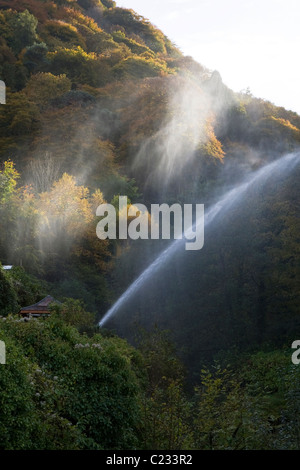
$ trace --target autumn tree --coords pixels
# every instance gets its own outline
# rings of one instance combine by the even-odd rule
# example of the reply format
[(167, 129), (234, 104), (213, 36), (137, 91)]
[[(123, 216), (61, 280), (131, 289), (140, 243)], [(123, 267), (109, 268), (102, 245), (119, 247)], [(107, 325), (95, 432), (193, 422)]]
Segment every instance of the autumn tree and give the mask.
[(78, 186), (74, 177), (64, 173), (60, 180), (56, 181), (48, 192), (41, 193), (37, 205), (41, 218), (40, 233), (46, 237), (67, 237), (73, 239), (85, 229), (86, 224), (91, 221), (92, 215), (88, 198), (88, 189), (83, 186)]
[(0, 202), (5, 203), (11, 197), (15, 190), (17, 182), (20, 176), (19, 172), (15, 168), (14, 164), (11, 160), (7, 160), (2, 165), (2, 169), (0, 169)]
[(39, 73), (35, 75), (32, 75), (26, 85), (24, 90), (24, 94), (33, 102), (37, 104), (44, 105), (52, 99), (56, 98), (71, 90), (71, 81), (64, 74), (56, 76), (50, 73)]
[(59, 179), (60, 173), (60, 163), (56, 161), (51, 153), (45, 152), (44, 154), (35, 158), (29, 163), (28, 168), (30, 175), (30, 180), (36, 193), (41, 193), (50, 190), (55, 181)]
[(16, 53), (20, 52), (23, 48), (28, 46), (32, 46), (38, 38), (36, 30), (38, 23), (38, 19), (27, 10), (24, 11), (13, 16), (10, 23), (13, 30), (13, 36), (11, 39), (11, 45), (13, 49)]

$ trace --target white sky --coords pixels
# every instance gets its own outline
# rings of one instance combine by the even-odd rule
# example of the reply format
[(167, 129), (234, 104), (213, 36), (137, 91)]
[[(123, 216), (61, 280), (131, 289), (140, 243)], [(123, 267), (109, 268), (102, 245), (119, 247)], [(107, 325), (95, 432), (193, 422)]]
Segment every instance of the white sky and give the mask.
[(141, 15), (147, 18), (174, 42), (185, 55), (189, 55), (209, 69), (219, 71), (225, 84), (235, 91), (245, 90), (248, 86), (254, 96), (266, 99), (277, 105), (300, 113), (300, 0), (117, 0), (117, 6), (131, 8)]

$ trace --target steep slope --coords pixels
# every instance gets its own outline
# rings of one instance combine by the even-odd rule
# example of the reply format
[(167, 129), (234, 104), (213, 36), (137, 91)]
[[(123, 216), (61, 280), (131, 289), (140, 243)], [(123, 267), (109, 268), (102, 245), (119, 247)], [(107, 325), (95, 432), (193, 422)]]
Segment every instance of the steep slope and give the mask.
[[(3, 263), (23, 265), (27, 271), (47, 281), (56, 296), (75, 296), (84, 300), (89, 309), (102, 316), (110, 304), (162, 248), (162, 244), (148, 244), (99, 241), (95, 235), (97, 205), (106, 200), (117, 204), (118, 195), (126, 194), (132, 202), (197, 202), (211, 204), (219, 192), (238, 182), (250, 171), (296, 149), (300, 141), (300, 116), (246, 93), (234, 93), (223, 84), (220, 74), (209, 70), (189, 57), (184, 57), (164, 34), (135, 12), (117, 7), (114, 1), (84, 0), (39, 1), (41, 0), (0, 1), (0, 77), (7, 86), (7, 104), (0, 107), (0, 156), (2, 161), (0, 258)], [(294, 215), (297, 197), (283, 191), (284, 201), (276, 200), (276, 204), (287, 205), (288, 216), (279, 233), (282, 238), (289, 232), (288, 254), (296, 244)], [(268, 208), (264, 208), (270, 215), (270, 231), (277, 231), (277, 219), (283, 216), (280, 210), (275, 214)], [(197, 261), (186, 278), (196, 292), (198, 287), (189, 281), (200, 276)], [(293, 285), (292, 274), (287, 263), (284, 285)], [(280, 247), (265, 246), (269, 253), (279, 250), (281, 258), (285, 249), (283, 240)], [(278, 267), (270, 263), (264, 275), (267, 279)], [(190, 308), (198, 309), (200, 288)], [(180, 304), (175, 300), (168, 309), (174, 313)], [(292, 295), (298, 298), (297, 289), (294, 285)], [(243, 296), (243, 289), (238, 285), (239, 293), (234, 295)], [(212, 304), (206, 310), (218, 308)], [(163, 302), (160, 314), (165, 311)]]

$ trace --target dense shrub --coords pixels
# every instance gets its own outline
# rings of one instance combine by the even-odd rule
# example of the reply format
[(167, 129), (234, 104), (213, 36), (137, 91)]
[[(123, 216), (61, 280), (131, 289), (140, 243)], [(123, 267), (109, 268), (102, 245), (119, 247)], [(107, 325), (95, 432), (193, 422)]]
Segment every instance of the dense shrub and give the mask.
[(82, 48), (78, 47), (74, 49), (64, 49), (48, 54), (52, 70), (57, 74), (66, 74), (71, 80), (75, 80), (83, 84), (87, 84), (93, 86), (99, 86), (107, 83), (110, 76), (110, 68), (105, 62), (100, 60), (94, 53), (85, 53)]
[[(24, 322), (13, 316), (5, 321), (0, 319), (0, 337), (7, 343), (7, 363), (0, 375), (1, 405), (0, 412), (3, 429), (0, 439), (0, 448), (5, 449), (59, 448), (64, 449), (80, 448), (109, 449), (135, 448), (137, 441), (137, 427), (139, 420), (139, 388), (131, 362), (134, 352), (124, 341), (116, 338), (105, 338), (98, 334), (89, 339), (79, 334), (76, 329), (66, 324), (58, 314), (53, 314), (50, 319)], [(42, 434), (33, 439), (33, 435), (40, 427)], [(19, 420), (13, 419), (16, 414)]]
[(0, 315), (4, 316), (10, 313), (17, 313), (18, 309), (19, 309), (18, 298), (14, 288), (11, 280), (6, 274), (4, 270), (1, 265), (0, 270)]
[(115, 77), (120, 78), (126, 78), (151, 77), (158, 76), (167, 72), (166, 66), (158, 61), (151, 60), (141, 57), (136, 56), (134, 57), (130, 57), (125, 59), (114, 67), (113, 70)]

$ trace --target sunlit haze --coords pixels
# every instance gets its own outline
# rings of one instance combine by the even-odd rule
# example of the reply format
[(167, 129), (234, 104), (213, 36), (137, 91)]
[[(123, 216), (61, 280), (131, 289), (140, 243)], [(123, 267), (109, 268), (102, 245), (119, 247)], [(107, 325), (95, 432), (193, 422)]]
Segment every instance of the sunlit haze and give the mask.
[(275, 104), (300, 113), (299, 89), (300, 77), (300, 63), (298, 59), (299, 54), (300, 34), (299, 22), (300, 14), (300, 0), (226, 0), (118, 0), (116, 5), (135, 10), (139, 14), (147, 18), (174, 42), (185, 55), (189, 55), (209, 69), (219, 71), (225, 84), (235, 91), (241, 91), (249, 87), (254, 96), (268, 100)]

